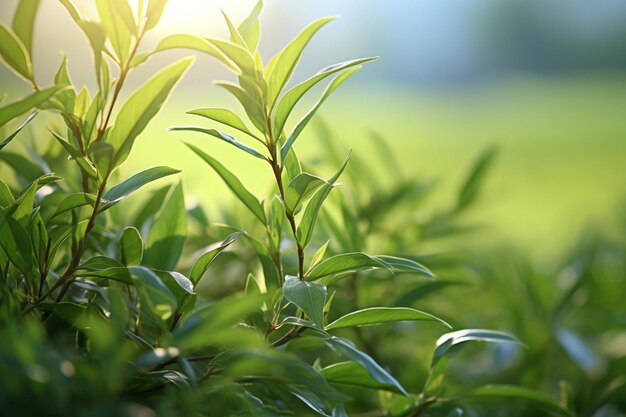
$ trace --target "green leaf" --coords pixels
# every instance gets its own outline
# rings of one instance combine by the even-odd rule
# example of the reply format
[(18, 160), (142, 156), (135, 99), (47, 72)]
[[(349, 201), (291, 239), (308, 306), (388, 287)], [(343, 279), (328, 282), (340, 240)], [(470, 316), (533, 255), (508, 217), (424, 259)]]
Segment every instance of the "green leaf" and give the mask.
[(201, 116), (220, 123), (224, 124), (242, 132), (259, 141), (263, 142), (262, 140), (250, 131), (241, 118), (231, 111), (226, 109), (216, 108), (202, 108), (189, 111), (187, 113)]
[(416, 272), (431, 277), (433, 276), (431, 272), (420, 264), (412, 260), (387, 256), (373, 256), (360, 252), (352, 252), (333, 256), (319, 263), (313, 267), (305, 274), (305, 278), (309, 280), (316, 280), (331, 275), (353, 271), (384, 268), (392, 272)]
[(193, 131), (209, 135), (226, 142), (238, 148), (251, 155), (263, 160), (267, 160), (267, 158), (255, 149), (248, 146), (238, 141), (231, 136), (225, 133), (218, 131), (214, 129), (209, 129), (200, 127), (188, 126), (181, 127), (174, 127), (169, 130), (176, 131)]
[(302, 53), (304, 49), (316, 32), (329, 22), (335, 19), (335, 17), (326, 17), (313, 22), (298, 35), (281, 51), (271, 59), (266, 68), (266, 77), (268, 85), (268, 104), (270, 108), (273, 108), (280, 93), (291, 77), (300, 59)]
[(443, 320), (435, 316), (416, 309), (401, 307), (373, 307), (351, 312), (339, 318), (326, 326), (324, 330), (330, 330), (339, 328), (365, 326), (390, 322), (405, 321), (433, 321), (438, 322), (450, 328), (452, 327)]
[(107, 138), (107, 142), (111, 144), (117, 152), (115, 159), (116, 166), (122, 163), (127, 157), (137, 136), (143, 131), (149, 122), (158, 112), (174, 87), (179, 80), (188, 69), (195, 58), (191, 57), (181, 60), (165, 68), (155, 75), (134, 93), (122, 107), (114, 125)]
[(180, 182), (174, 187), (166, 201), (164, 206), (157, 216), (149, 232), (143, 259), (143, 263), (148, 266), (158, 269), (167, 270), (174, 270), (182, 252), (187, 232), (186, 213), (182, 185)]
[(278, 104), (274, 117), (274, 134), (277, 138), (282, 132), (285, 124), (294, 107), (304, 94), (311, 89), (315, 85), (329, 76), (340, 71), (371, 61), (378, 59), (377, 57), (371, 57), (347, 61), (324, 68), (315, 75), (287, 91)]
[[(330, 241), (328, 240), (317, 250), (311, 260), (310, 265), (310, 269), (317, 264), (322, 260), (327, 250)], [(305, 276), (307, 275), (305, 272)]]
[(15, 199), (10, 189), (4, 181), (0, 178), (0, 208), (8, 207), (8, 206), (12, 205), (15, 201)]
[(520, 386), (506, 385), (489, 385), (477, 388), (461, 395), (461, 399), (466, 398), (498, 398), (519, 399), (542, 407), (558, 415), (571, 417), (573, 415), (562, 407), (556, 399), (549, 395), (535, 390)]
[(33, 93), (22, 99), (0, 108), (0, 126), (2, 126), (14, 118), (44, 103), (60, 90), (64, 87), (61, 86), (53, 86)]
[(80, 166), (81, 170), (91, 177), (95, 179), (99, 176), (96, 168), (90, 160), (83, 156), (81, 152), (66, 140), (56, 133), (50, 130), (50, 132), (57, 141), (69, 154), (76, 162)]
[(265, 124), (265, 116), (264, 111), (260, 103), (252, 98), (245, 90), (238, 85), (230, 82), (221, 81), (215, 82), (215, 84), (227, 90), (240, 102), (249, 118), (257, 129), (262, 132), (266, 132), (267, 128)]
[(12, 27), (18, 37), (22, 42), (29, 55), (32, 55), (32, 43), (34, 22), (36, 17), (40, 1), (38, 0), (20, 0), (17, 7), (12, 23)]
[(221, 163), (193, 145), (186, 143), (187, 146), (211, 166), (238, 198), (263, 224), (267, 223), (262, 205), (241, 183), (238, 178), (224, 167)]
[(155, 49), (154, 53), (174, 49), (190, 49), (205, 53), (217, 59), (233, 71), (240, 72), (239, 68), (222, 52), (214, 45), (204, 38), (192, 35), (184, 34), (177, 34), (168, 36), (160, 41)]
[(59, 204), (53, 215), (51, 216), (50, 220), (64, 213), (76, 208), (84, 206), (89, 205), (93, 207), (96, 201), (96, 196), (91, 194), (81, 193), (77, 193), (66, 196)]
[(251, 12), (237, 28), (239, 32), (245, 41), (249, 51), (256, 51), (258, 45), (260, 34), (260, 27), (259, 18), (263, 5), (262, 1), (259, 0)]
[(524, 346), (517, 338), (509, 333), (498, 331), (482, 329), (465, 329), (445, 334), (438, 339), (436, 343), (436, 348), (434, 352), (432, 361), (431, 368), (435, 366), (441, 358), (447, 354), (453, 346), (470, 341), (476, 341), (494, 343), (512, 343)]
[(289, 151), (296, 140), (319, 108), (332, 93), (345, 81), (356, 72), (362, 68), (362, 66), (356, 66), (345, 71), (334, 78), (315, 105), (309, 111), (298, 123), (281, 148), (281, 158), (285, 159)]
[(97, 0), (95, 1), (102, 26), (103, 26), (120, 63), (124, 63), (129, 56), (131, 43), (132, 34), (124, 19), (120, 14), (117, 5), (121, 0)]
[(0, 142), (0, 150), (1, 150), (13, 140), (17, 135), (29, 122), (33, 120), (36, 115), (38, 114), (37, 112), (33, 112), (13, 133), (7, 137), (4, 141)]
[(297, 239), (302, 247), (306, 247), (310, 241), (317, 218), (322, 205), (328, 195), (334, 186), (335, 181), (337, 180), (345, 168), (350, 157), (350, 152), (347, 156), (342, 164), (335, 174), (319, 189), (311, 199), (307, 206), (297, 229)]
[(33, 71), (28, 50), (13, 30), (0, 23), (0, 55), (9, 68), (17, 75), (22, 77), (28, 81), (33, 81)]
[(397, 388), (399, 392), (406, 396), (409, 396), (407, 392), (397, 380), (386, 371), (367, 354), (357, 349), (353, 344), (346, 340), (332, 336), (331, 337), (324, 340), (324, 341), (328, 347), (344, 356), (352, 361), (356, 362), (363, 366), (372, 377), (377, 381), (383, 384), (393, 386)]
[(231, 42), (213, 38), (206, 38), (207, 41), (214, 46), (225, 56), (239, 68), (239, 72), (243, 74), (254, 75), (256, 72), (256, 65), (252, 56), (248, 50), (241, 46)]
[(190, 279), (185, 276), (184, 275), (174, 271), (168, 271), (152, 270), (163, 282), (174, 295), (179, 302), (187, 295), (197, 295), (194, 291), (194, 286)]
[(321, 328), (323, 327), (323, 312), (326, 299), (326, 286), (301, 280), (297, 277), (293, 276), (286, 276), (283, 288), (283, 295), (285, 299), (300, 308), (308, 318)]
[(394, 385), (380, 382), (372, 377), (364, 366), (356, 362), (342, 362), (333, 364), (322, 369), (320, 372), (328, 382), (336, 384), (341, 384), (380, 390), (389, 391), (401, 394), (403, 393)]
[(191, 268), (190, 275), (191, 282), (196, 285), (218, 255), (237, 239), (245, 234), (245, 232), (234, 232), (221, 242), (216, 243), (204, 249), (205, 253), (196, 260)]
[(481, 185), (497, 153), (497, 149), (493, 147), (484, 151), (475, 162), (471, 170), (459, 192), (457, 203), (457, 210), (461, 210), (466, 208), (473, 203), (478, 195)]
[(182, 172), (179, 170), (164, 166), (158, 166), (156, 167), (149, 168), (136, 174), (119, 184), (111, 188), (104, 194), (103, 198), (109, 202), (101, 207), (102, 212), (123, 199), (135, 191), (149, 183), (161, 178)]
[(32, 243), (29, 235), (20, 222), (12, 217), (8, 216), (2, 221), (0, 221), (0, 246), (4, 251), (13, 265), (24, 274), (27, 279), (33, 278), (36, 274), (37, 259), (33, 257), (32, 248)]
[(135, 227), (126, 227), (123, 232), (120, 241), (122, 263), (127, 266), (132, 265), (137, 265), (141, 264), (143, 253), (143, 241), (139, 232)]
[(222, 9), (221, 11), (224, 19), (227, 24), (230, 36), (230, 42), (235, 44), (247, 50), (247, 45), (245, 41), (226, 13)]
[(323, 185), (328, 183), (323, 179), (305, 172), (302, 172), (290, 181), (285, 191), (285, 206), (290, 213), (297, 213), (300, 204), (305, 202), (309, 197)]
[(168, 288), (159, 277), (158, 275), (149, 269), (141, 266), (130, 266), (128, 268), (140, 296), (141, 303), (141, 307), (149, 312), (155, 319), (164, 321), (169, 319), (175, 311), (177, 306), (176, 299)]
[(145, 25), (146, 30), (150, 30), (158, 23), (163, 13), (165, 7), (167, 3), (167, 0), (149, 0), (146, 13), (146, 27)]

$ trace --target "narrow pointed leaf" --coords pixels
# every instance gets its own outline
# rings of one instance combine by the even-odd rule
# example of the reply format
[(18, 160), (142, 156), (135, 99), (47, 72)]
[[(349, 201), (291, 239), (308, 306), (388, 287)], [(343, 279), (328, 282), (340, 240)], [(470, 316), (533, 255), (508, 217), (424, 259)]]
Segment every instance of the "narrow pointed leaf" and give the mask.
[(15, 33), (22, 42), (29, 54), (32, 55), (32, 43), (34, 22), (36, 17), (40, 1), (41, 0), (21, 0), (18, 5), (13, 19), (12, 26)]
[(135, 191), (149, 183), (164, 177), (179, 173), (180, 170), (164, 166), (159, 166), (155, 167), (149, 168), (136, 174), (119, 184), (111, 188), (104, 194), (103, 198), (109, 202), (100, 209), (105, 210), (123, 199)]
[(252, 133), (241, 119), (233, 112), (227, 109), (215, 108), (201, 108), (193, 110), (187, 112), (188, 114), (192, 114), (204, 117), (231, 127), (244, 133), (259, 141), (263, 141)]
[(52, 97), (56, 93), (64, 87), (60, 86), (54, 86), (35, 92), (24, 98), (0, 108), (0, 126), (2, 126), (14, 118), (42, 104)]
[(187, 229), (186, 214), (182, 184), (180, 183), (175, 186), (166, 200), (164, 206), (158, 214), (150, 229), (146, 243), (146, 248), (143, 258), (143, 264), (153, 268), (165, 270), (174, 270), (182, 253), (183, 248), (187, 233)]
[(12, 71), (17, 75), (24, 78), (25, 80), (30, 81), (33, 79), (32, 66), (28, 51), (25, 46), (13, 30), (0, 23), (0, 56)]
[(231, 136), (225, 133), (212, 129), (190, 126), (185, 126), (181, 127), (174, 127), (169, 130), (176, 131), (192, 131), (202, 133), (209, 135), (226, 142), (242, 150), (251, 155), (263, 160), (266, 160), (266, 157), (256, 150), (238, 141)]
[(189, 49), (205, 53), (217, 59), (233, 71), (240, 72), (239, 68), (221, 51), (214, 45), (204, 38), (187, 34), (176, 34), (168, 36), (160, 41), (155, 49), (154, 53), (172, 49)]
[(186, 145), (206, 162), (210, 165), (223, 180), (226, 184), (237, 197), (263, 224), (267, 223), (262, 205), (253, 194), (250, 193), (241, 183), (237, 177), (224, 167), (221, 163), (193, 145), (186, 143)]
[(281, 158), (285, 159), (289, 151), (296, 140), (312, 118), (316, 112), (330, 95), (345, 81), (356, 72), (362, 68), (362, 66), (357, 66), (347, 70), (335, 77), (325, 90), (321, 97), (317, 102), (298, 123), (281, 148)]
[(196, 285), (218, 255), (237, 239), (245, 234), (245, 232), (235, 232), (222, 241), (205, 248), (205, 253), (198, 258), (194, 263), (191, 269), (190, 278), (193, 284)]
[(262, 132), (265, 132), (267, 129), (265, 125), (265, 116), (261, 105), (248, 95), (246, 91), (239, 86), (233, 83), (221, 81), (222, 82), (215, 82), (215, 84), (229, 91), (241, 104), (254, 126)]
[(58, 216), (75, 208), (82, 207), (88, 205), (93, 206), (96, 201), (96, 196), (91, 194), (79, 193), (75, 193), (77, 194), (72, 194), (64, 198), (58, 206), (50, 220)]
[(326, 326), (324, 330), (330, 330), (340, 328), (365, 326), (391, 322), (406, 321), (431, 321), (438, 322), (448, 327), (452, 327), (448, 323), (435, 316), (416, 309), (401, 307), (375, 307), (373, 308), (368, 308), (352, 312), (334, 321)]
[(434, 367), (443, 356), (445, 356), (452, 347), (465, 342), (472, 341), (476, 341), (494, 343), (512, 343), (524, 346), (516, 337), (509, 333), (498, 331), (483, 329), (465, 329), (445, 334), (438, 339), (436, 343), (436, 348), (434, 352), (431, 367)]
[(459, 192), (457, 203), (457, 209), (460, 210), (466, 208), (473, 203), (479, 193), (481, 184), (494, 160), (497, 153), (497, 149), (492, 147), (483, 152), (475, 162), (471, 170)]
[(322, 369), (320, 372), (329, 383), (334, 384), (338, 384), (349, 385), (368, 388), (372, 389), (389, 391), (401, 394), (402, 393), (395, 385), (381, 382), (372, 377), (365, 367), (359, 363), (350, 361), (351, 362), (342, 362), (333, 364)]
[(37, 112), (33, 112), (12, 134), (7, 137), (4, 141), (0, 142), (0, 151), (13, 140), (26, 125), (32, 121), (37, 114)]
[(324, 340), (328, 347), (350, 360), (361, 364), (375, 380), (383, 384), (394, 386), (404, 395), (408, 396), (407, 392), (397, 380), (385, 370), (367, 354), (357, 349), (353, 344), (346, 340), (332, 336)]
[(66, 140), (59, 135), (53, 131), (49, 131), (57, 141), (68, 153), (72, 159), (74, 159), (81, 169), (81, 170), (94, 179), (98, 177), (98, 173), (95, 167), (91, 161), (81, 154), (80, 150), (79, 150)]
[(146, 13), (146, 30), (152, 29), (160, 20), (168, 0), (149, 0)]
[(131, 96), (121, 109), (114, 126), (108, 135), (107, 142), (111, 144), (116, 151), (116, 166), (126, 159), (137, 136), (143, 131), (150, 121), (158, 112), (174, 87), (195, 59), (191, 57), (181, 60), (163, 69), (148, 81)]
[(322, 186), (327, 183), (325, 180), (319, 177), (304, 172), (299, 174), (290, 181), (285, 191), (285, 205), (288, 211), (295, 214), (298, 211), (299, 205), (306, 201), (310, 196)]
[(239, 25), (237, 29), (245, 41), (249, 51), (255, 51), (258, 45), (260, 32), (259, 16), (261, 12), (263, 5), (262, 1), (259, 0), (255, 5), (249, 16)]
[(350, 155), (349, 153), (348, 155), (338, 170), (327, 182), (327, 183), (320, 188), (311, 199), (307, 206), (297, 229), (297, 239), (302, 247), (306, 247), (310, 241), (318, 215), (320, 209), (325, 200), (334, 186), (335, 181), (337, 180), (347, 165)]
[(326, 286), (301, 280), (297, 277), (293, 276), (287, 276), (283, 288), (283, 295), (285, 299), (291, 302), (303, 311), (309, 319), (321, 328), (323, 325), (323, 312), (326, 299)]
[(287, 120), (292, 111), (295, 106), (305, 93), (318, 83), (333, 74), (346, 69), (371, 61), (378, 59), (377, 57), (364, 58), (348, 61), (326, 67), (310, 78), (294, 87), (285, 93), (279, 102), (275, 112), (274, 121), (275, 135), (281, 134)]
[(266, 71), (268, 84), (268, 105), (272, 109), (280, 93), (289, 80), (300, 59), (300, 57), (304, 49), (316, 32), (329, 22), (335, 19), (335, 17), (326, 17), (313, 22), (298, 35), (281, 51), (269, 61)]

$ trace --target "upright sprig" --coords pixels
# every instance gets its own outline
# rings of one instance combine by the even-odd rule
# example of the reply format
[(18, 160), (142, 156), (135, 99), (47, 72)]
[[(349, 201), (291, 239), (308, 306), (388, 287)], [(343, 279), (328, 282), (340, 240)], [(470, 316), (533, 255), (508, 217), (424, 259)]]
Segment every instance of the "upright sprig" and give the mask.
[[(293, 149), (293, 145), (317, 110), (336, 88), (361, 68), (361, 64), (376, 60), (376, 57), (361, 58), (328, 66), (303, 82), (290, 89), (286, 88), (305, 48), (316, 33), (334, 18), (330, 17), (318, 20), (307, 27), (265, 65), (257, 48), (259, 40), (259, 23), (258, 18), (262, 5), (260, 1), (248, 17), (238, 26), (234, 25), (225, 13), (224, 17), (230, 34), (230, 40), (196, 37), (189, 35), (175, 35), (161, 42), (161, 48), (173, 45), (201, 50), (217, 58), (236, 74), (238, 83), (223, 81), (215, 83), (234, 95), (241, 104), (253, 128), (249, 127), (240, 117), (230, 110), (221, 108), (200, 108), (188, 112), (231, 127), (253, 142), (260, 150), (224, 132), (209, 128), (191, 126), (177, 127), (172, 130), (201, 132), (226, 142), (254, 157), (266, 161), (272, 171), (277, 189), (277, 199), (271, 199), (268, 216), (258, 199), (242, 185), (239, 180), (216, 160), (193, 145), (187, 145), (213, 167), (236, 195), (266, 228), (268, 240), (267, 251), (277, 273), (268, 273), (274, 278), (278, 278), (279, 282), (265, 283), (270, 287), (283, 285), (286, 275), (281, 260), (282, 216), (286, 219), (297, 251), (298, 265), (297, 275), (299, 279), (305, 279), (305, 251), (310, 243), (319, 210), (347, 163), (347, 158), (334, 175), (327, 180), (303, 171)], [(335, 76), (317, 102), (291, 130), (285, 128), (289, 117), (297, 104), (312, 87), (334, 75)], [(296, 216), (304, 210), (299, 222)], [(265, 267), (266, 281), (269, 277)]]
[[(39, 0), (21, 0), (16, 11), (12, 29), (0, 24), (0, 36), (3, 40), (0, 54), (9, 68), (32, 85), (35, 92), (25, 98), (0, 109), (0, 122), (5, 123), (34, 107), (59, 113), (64, 121), (66, 132), (49, 131), (75, 164), (81, 176), (81, 192), (67, 196), (49, 223), (62, 214), (83, 207), (89, 207), (86, 218), (73, 216), (72, 254), (63, 272), (55, 272), (56, 280), (49, 282), (48, 277), (55, 253), (56, 242), (49, 241), (42, 245), (48, 249), (38, 273), (38, 289), (26, 311), (32, 310), (50, 297), (60, 302), (75, 281), (87, 247), (86, 243), (99, 215), (145, 184), (179, 171), (166, 167), (155, 167), (138, 174), (109, 189), (108, 183), (112, 173), (126, 160), (136, 139), (160, 109), (174, 87), (191, 65), (193, 58), (185, 58), (161, 70), (130, 96), (115, 115), (129, 73), (156, 52), (140, 52), (140, 46), (146, 33), (158, 23), (166, 4), (166, 0), (151, 0), (139, 2), (137, 9), (133, 11), (126, 0), (95, 0), (99, 21), (92, 20), (82, 15), (70, 0), (58, 0), (86, 37), (92, 52), (97, 90), (92, 98), (87, 86), (77, 90), (72, 82), (68, 71), (67, 58), (63, 58), (54, 78), (54, 86), (42, 89), (34, 76), (31, 56), (33, 25), (39, 4)], [(34, 112), (16, 132), (3, 142), (2, 147), (6, 146), (34, 116)]]

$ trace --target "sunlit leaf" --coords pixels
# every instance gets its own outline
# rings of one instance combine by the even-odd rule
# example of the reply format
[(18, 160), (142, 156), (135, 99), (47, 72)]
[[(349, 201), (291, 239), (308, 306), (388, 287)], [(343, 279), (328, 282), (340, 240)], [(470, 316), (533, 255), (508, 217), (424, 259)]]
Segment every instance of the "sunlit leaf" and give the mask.
[(262, 142), (262, 140), (252, 133), (241, 119), (236, 114), (229, 110), (218, 108), (201, 108), (189, 111), (187, 113), (201, 116), (229, 126), (242, 132), (257, 140)]
[(213, 168), (237, 197), (263, 224), (267, 223), (265, 216), (265, 214), (260, 202), (243, 186), (237, 177), (224, 167), (221, 163), (193, 145), (186, 143), (186, 145)]
[(346, 158), (335, 174), (316, 192), (309, 202), (302, 217), (297, 229), (297, 239), (302, 247), (306, 247), (311, 240), (316, 220), (317, 220), (319, 211), (326, 198), (334, 186), (335, 181), (337, 180), (347, 165), (350, 155), (349, 153)]
[(319, 108), (332, 93), (345, 81), (352, 75), (363, 67), (361, 66), (355, 66), (336, 76), (325, 90), (321, 97), (316, 103), (298, 123), (281, 148), (281, 158), (285, 159), (289, 151), (301, 133)]
[(0, 108), (0, 127), (9, 121), (18, 116), (44, 103), (49, 99), (63, 87), (59, 86), (54, 86), (35, 92), (24, 98)]
[(155, 167), (149, 168), (136, 174), (119, 184), (111, 188), (104, 194), (103, 198), (109, 202), (103, 206), (101, 210), (105, 210), (115, 204), (142, 187), (158, 179), (175, 174), (179, 173), (180, 170), (164, 166), (159, 166)]
[(340, 71), (377, 59), (375, 56), (369, 58), (365, 58), (347, 61), (324, 68), (315, 75), (294, 87), (285, 93), (277, 105), (274, 117), (274, 135), (279, 136), (282, 132), (286, 122), (294, 107), (306, 92), (318, 83), (331, 75)]
[(24, 78), (25, 80), (30, 81), (33, 79), (33, 71), (28, 50), (13, 30), (0, 23), (0, 55), (4, 61), (15, 74)]
[(272, 109), (280, 93), (289, 80), (297, 64), (304, 49), (316, 32), (329, 22), (335, 19), (335, 17), (327, 17), (315, 21), (306, 28), (298, 35), (281, 51), (274, 57), (269, 62), (266, 69), (266, 77), (268, 84), (268, 105)]
[[(7, 137), (4, 141), (0, 142), (0, 150), (1, 150), (13, 140), (17, 135), (26, 125), (32, 121), (37, 114), (37, 112), (33, 112), (12, 134)], [(0, 108), (0, 112), (2, 111)]]
[(266, 157), (256, 150), (248, 146), (243, 143), (238, 141), (234, 138), (226, 133), (211, 129), (199, 127), (189, 126), (185, 126), (181, 127), (174, 127), (169, 130), (176, 131), (192, 131), (206, 134), (228, 143), (238, 148), (251, 155), (263, 160), (266, 160)]
[(134, 93), (126, 102), (121, 109), (114, 126), (108, 135), (107, 142), (111, 144), (117, 152), (115, 158), (116, 166), (123, 162), (130, 152), (136, 138), (145, 128), (149, 122), (158, 112), (168, 97), (171, 91), (195, 59), (190, 57), (181, 60), (165, 68), (155, 75)]
[(22, 42), (29, 54), (32, 55), (32, 43), (34, 22), (37, 15), (40, 0), (21, 0), (18, 5), (13, 18), (12, 27), (15, 33)]

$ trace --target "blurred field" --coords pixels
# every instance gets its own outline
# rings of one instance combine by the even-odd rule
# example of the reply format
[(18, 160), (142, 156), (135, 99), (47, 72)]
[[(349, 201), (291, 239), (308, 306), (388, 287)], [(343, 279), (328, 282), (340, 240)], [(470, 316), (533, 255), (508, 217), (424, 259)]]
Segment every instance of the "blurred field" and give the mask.
[[(340, 141), (360, 155), (372, 153), (366, 136), (371, 129), (386, 137), (402, 162), (402, 171), (421, 179), (440, 179), (439, 189), (433, 208), (452, 201), (453, 193), (476, 155), (488, 145), (497, 145), (500, 149), (498, 160), (488, 180), (483, 198), (474, 210), (472, 220), (485, 223), (489, 232), (479, 235), (485, 243), (509, 239), (541, 257), (560, 252), (587, 226), (611, 230), (616, 223), (618, 209), (626, 193), (626, 75), (602, 74), (597, 76), (548, 78), (515, 77), (464, 90), (438, 91), (392, 86), (349, 86), (334, 97), (320, 113)], [(138, 142), (125, 171), (129, 172), (157, 163), (182, 168), (184, 182), (188, 192), (207, 205), (211, 214), (230, 197), (220, 180), (182, 145), (182, 140), (189, 140), (220, 157), (229, 168), (244, 173), (245, 183), (251, 190), (269, 184), (268, 168), (261, 162), (237, 153), (227, 145), (198, 134), (165, 133), (167, 127), (184, 124), (203, 124), (203, 120), (184, 115), (184, 110), (208, 106), (222, 106), (231, 100), (210, 86), (205, 94), (187, 87), (177, 91), (160, 116)], [(314, 128), (299, 140), (297, 147), (301, 156), (315, 154)], [(376, 155), (370, 155), (373, 165)]]

